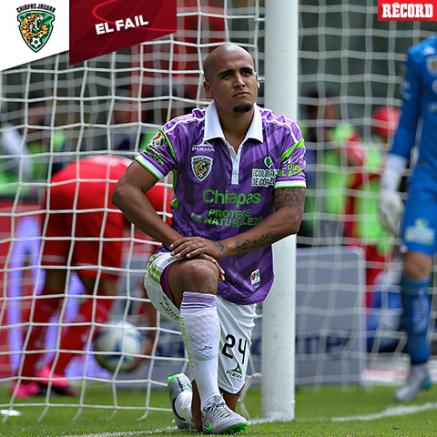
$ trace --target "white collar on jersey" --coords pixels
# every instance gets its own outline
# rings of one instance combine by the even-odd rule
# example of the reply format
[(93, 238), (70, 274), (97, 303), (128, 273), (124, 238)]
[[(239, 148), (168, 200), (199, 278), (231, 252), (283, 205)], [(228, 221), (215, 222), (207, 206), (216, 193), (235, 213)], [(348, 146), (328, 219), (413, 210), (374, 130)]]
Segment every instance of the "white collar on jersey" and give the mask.
[[(204, 136), (203, 141), (205, 142), (211, 139), (216, 138), (220, 138), (225, 141), (224, 134), (220, 125), (217, 110), (214, 102), (211, 102), (206, 110), (205, 117), (205, 125)], [(257, 140), (260, 142), (263, 142), (262, 120), (260, 108), (255, 104), (254, 107), (254, 116), (248, 130), (245, 138), (242, 143), (243, 143), (249, 138)]]

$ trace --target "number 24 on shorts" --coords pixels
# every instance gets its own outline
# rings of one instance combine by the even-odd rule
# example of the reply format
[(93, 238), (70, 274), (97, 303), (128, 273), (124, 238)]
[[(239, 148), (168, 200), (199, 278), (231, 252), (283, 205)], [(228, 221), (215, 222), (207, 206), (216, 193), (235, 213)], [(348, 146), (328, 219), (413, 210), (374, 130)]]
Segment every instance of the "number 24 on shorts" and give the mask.
[[(222, 349), (222, 354), (229, 358), (234, 358), (234, 353), (233, 355), (232, 350), (236, 344), (236, 339), (232, 334), (228, 334), (225, 339), (225, 343)], [(243, 340), (241, 337), (238, 341), (238, 351), (242, 356), (241, 364), (244, 364), (247, 347), (247, 340)]]

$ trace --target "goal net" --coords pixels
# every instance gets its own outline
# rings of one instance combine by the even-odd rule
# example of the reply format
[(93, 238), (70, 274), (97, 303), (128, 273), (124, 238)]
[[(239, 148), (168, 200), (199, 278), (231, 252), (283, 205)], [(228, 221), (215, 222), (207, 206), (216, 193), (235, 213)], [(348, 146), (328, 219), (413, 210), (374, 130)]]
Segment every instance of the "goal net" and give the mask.
[[(377, 211), (378, 180), (383, 160), (392, 136), (400, 105), (400, 83), (403, 62), (409, 47), (436, 32), (432, 24), (423, 22), (378, 22), (377, 17), (377, 4), (372, 1), (310, 1), (300, 2), (299, 104), (301, 125), (303, 129), (307, 150), (307, 196), (304, 222), (298, 237), (298, 245), (309, 250), (319, 247), (343, 247), (330, 259), (334, 270), (328, 276), (320, 269), (324, 261), (316, 254), (306, 266), (307, 281), (314, 286), (325, 283), (325, 294), (321, 304), (315, 305), (310, 298), (302, 300), (297, 315), (297, 344), (303, 340), (308, 353), (318, 348), (321, 360), (314, 377), (301, 381), (297, 372), (296, 383), (350, 382), (357, 378), (364, 382), (397, 383), (405, 378), (409, 362), (405, 353), (405, 338), (400, 325), (400, 303), (398, 283), (400, 275), (400, 258), (399, 241), (394, 240), (379, 225)], [(360, 263), (345, 268), (350, 274), (358, 268), (362, 270), (362, 286), (356, 286), (341, 274), (344, 252), (353, 246), (361, 250), (362, 267), (357, 267)], [(356, 332), (341, 321), (346, 309), (340, 302), (344, 303), (348, 293), (350, 305), (358, 303), (362, 308), (363, 338), (354, 337)], [(309, 314), (312, 318), (323, 313), (323, 305), (328, 316), (319, 321), (320, 332), (301, 335), (299, 325)], [(348, 356), (358, 358), (355, 368), (347, 367), (344, 358)], [(300, 354), (299, 345), (296, 357), (298, 370), (300, 360), (308, 363), (308, 356)], [(337, 363), (337, 372), (329, 372), (329, 361)], [(351, 318), (359, 316), (356, 308), (350, 307)], [(307, 335), (317, 337), (309, 348)], [(435, 327), (435, 314), (433, 310), (431, 327)], [(318, 356), (311, 353), (310, 363)], [(355, 302), (353, 296), (358, 293), (359, 297)], [(297, 294), (299, 306), (299, 282)]]
[[(138, 410), (140, 416), (154, 410), (170, 410), (168, 405), (163, 406), (152, 395), (153, 390), (165, 388), (168, 376), (186, 368), (186, 360), (178, 325), (158, 317), (155, 324), (156, 312), (149, 304), (142, 287), (145, 262), (159, 245), (132, 228), (124, 237), (124, 262), (118, 289), (107, 326), (123, 319), (137, 326), (148, 349), (137, 356), (144, 361), (137, 370), (127, 373), (107, 371), (97, 364), (92, 345), (92, 335), (102, 327), (93, 314), (92, 320), (81, 319), (81, 307), (89, 298), (78, 276), (78, 266), (68, 261), (62, 304), (49, 321), (39, 322), (35, 309), (43, 287), (45, 272), (42, 264), (41, 243), (50, 239), (42, 216), (46, 207), (43, 202), (52, 177), (61, 168), (90, 156), (124, 156), (130, 159), (155, 136), (158, 129), (166, 120), (208, 103), (203, 94), (202, 60), (213, 48), (226, 41), (237, 42), (253, 54), (258, 70), (262, 71), (263, 53), (259, 45), (263, 35), (263, 17), (260, 2), (178, 0), (177, 33), (74, 65), (68, 65), (68, 52), (2, 71), (1, 105), (0, 194), (0, 278), (2, 285), (1, 327), (4, 333), (0, 341), (0, 378), (7, 402), (1, 402), (2, 408), (13, 408), (43, 406), (47, 409), (67, 405), (61, 400), (56, 401), (56, 383), (48, 385), (45, 396), (23, 401), (15, 389), (7, 396), (8, 391), (23, 379), (25, 355), (40, 354), (37, 370), (30, 380), (40, 383), (44, 373), (37, 373), (44, 368), (54, 372), (61, 354), (65, 354), (60, 335), (63, 329), (90, 322), (91, 328), (82, 350), (77, 350), (65, 370), (66, 377), (76, 392), (77, 412), (87, 407)], [(141, 389), (144, 394), (142, 404), (121, 405), (117, 400), (118, 389)], [(90, 400), (85, 394), (92, 384), (109, 386), (107, 399)], [(165, 220), (168, 216), (167, 201), (171, 194), (171, 179), (158, 182), (165, 190), (159, 213)], [(46, 333), (43, 343), (29, 353), (29, 332), (44, 328)], [(115, 207), (108, 204), (103, 210), (106, 215)], [(81, 239), (72, 234), (72, 238), (77, 244)], [(98, 295), (96, 288), (90, 294)]]
[[(297, 251), (296, 384), (357, 383), (365, 378), (397, 380), (405, 372), (404, 337), (400, 330), (397, 279), (399, 264), (396, 254), (396, 242), (375, 232), (375, 192), (372, 187), (385, 146), (374, 137), (372, 112), (379, 106), (400, 107), (399, 84), (401, 65), (408, 47), (433, 33), (432, 23), (378, 23), (374, 1), (300, 1), (299, 32), (299, 116), (308, 149), (308, 199)], [(228, 40), (244, 46), (254, 57), (262, 86), (264, 81), (265, 31), (264, 1), (258, 0), (179, 0), (177, 33), (71, 66), (65, 53), (1, 72), (0, 177), (0, 277), (2, 288), (0, 355), (0, 381), (4, 390), (20, 378), (27, 327), (38, 325), (32, 318), (35, 298), (40, 293), (44, 277), (41, 259), (41, 200), (53, 174), (64, 165), (91, 155), (122, 155), (130, 158), (153, 136), (164, 121), (207, 103), (202, 92), (201, 60), (214, 46)], [(157, 247), (156, 243), (132, 229), (124, 236), (124, 265), (109, 324), (124, 319), (136, 325), (150, 345), (143, 363), (134, 373), (110, 373), (96, 364), (90, 337), (66, 370), (67, 378), (78, 392), (77, 412), (87, 407), (138, 410), (140, 414), (163, 409), (154, 399), (153, 390), (165, 388), (166, 377), (187, 367), (177, 325), (159, 317), (155, 326), (140, 284), (146, 259)], [(59, 352), (59, 333), (62, 326), (74, 323), (85, 294), (74, 267), (69, 267), (62, 310), (49, 321), (40, 364), (50, 364)], [(247, 388), (258, 384), (261, 378), (261, 340), (262, 308), (254, 335)], [(145, 403), (141, 406), (120, 406), (117, 401), (117, 389), (143, 387)], [(50, 386), (45, 397), (29, 404), (13, 396), (0, 408), (12, 408), (32, 405), (54, 408), (65, 404), (52, 401), (55, 394)], [(112, 389), (110, 400), (88, 401), (84, 391), (93, 384), (106, 384)], [(365, 166), (350, 158), (361, 154), (373, 156)], [(356, 234), (356, 227), (365, 228), (366, 223), (372, 223), (366, 234)], [(160, 181), (170, 196), (171, 180)], [(164, 197), (161, 213), (164, 219), (168, 213)], [(265, 101), (261, 86), (259, 104)], [(374, 245), (378, 255), (372, 258)]]

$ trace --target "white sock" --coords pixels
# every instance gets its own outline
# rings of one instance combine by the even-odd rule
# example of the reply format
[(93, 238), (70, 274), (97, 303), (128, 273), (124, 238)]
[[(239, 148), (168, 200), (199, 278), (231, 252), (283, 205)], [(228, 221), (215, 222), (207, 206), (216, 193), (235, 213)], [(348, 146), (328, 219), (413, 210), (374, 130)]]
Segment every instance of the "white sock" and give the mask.
[(202, 410), (211, 398), (216, 395), (220, 395), (217, 379), (218, 377), (218, 353), (220, 334), (220, 329), (216, 306), (216, 297), (212, 294), (186, 291), (183, 295), (183, 298), (180, 309), (181, 329), (193, 373), (199, 392)]
[(193, 395), (191, 391), (186, 390), (180, 393), (177, 397), (174, 405), (176, 410), (177, 414), (185, 419), (188, 423), (193, 423), (191, 409), (192, 397)]

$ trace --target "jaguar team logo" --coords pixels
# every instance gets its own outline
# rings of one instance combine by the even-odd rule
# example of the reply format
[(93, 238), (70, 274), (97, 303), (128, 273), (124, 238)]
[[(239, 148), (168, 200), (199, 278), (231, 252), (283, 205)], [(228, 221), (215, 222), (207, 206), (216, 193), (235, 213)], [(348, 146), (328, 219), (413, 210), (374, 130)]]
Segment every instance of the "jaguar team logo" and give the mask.
[(47, 43), (53, 31), (53, 22), (55, 18), (54, 12), (55, 8), (48, 5), (38, 4), (38, 8), (34, 8), (35, 4), (31, 5), (27, 5), (17, 8), (18, 14), (17, 18), (19, 22), (19, 30), (23, 39), (28, 47), (35, 53), (41, 50)]
[(191, 157), (191, 164), (192, 170), (195, 176), (201, 181), (205, 180), (210, 173), (212, 166), (213, 160), (211, 157), (200, 155)]

